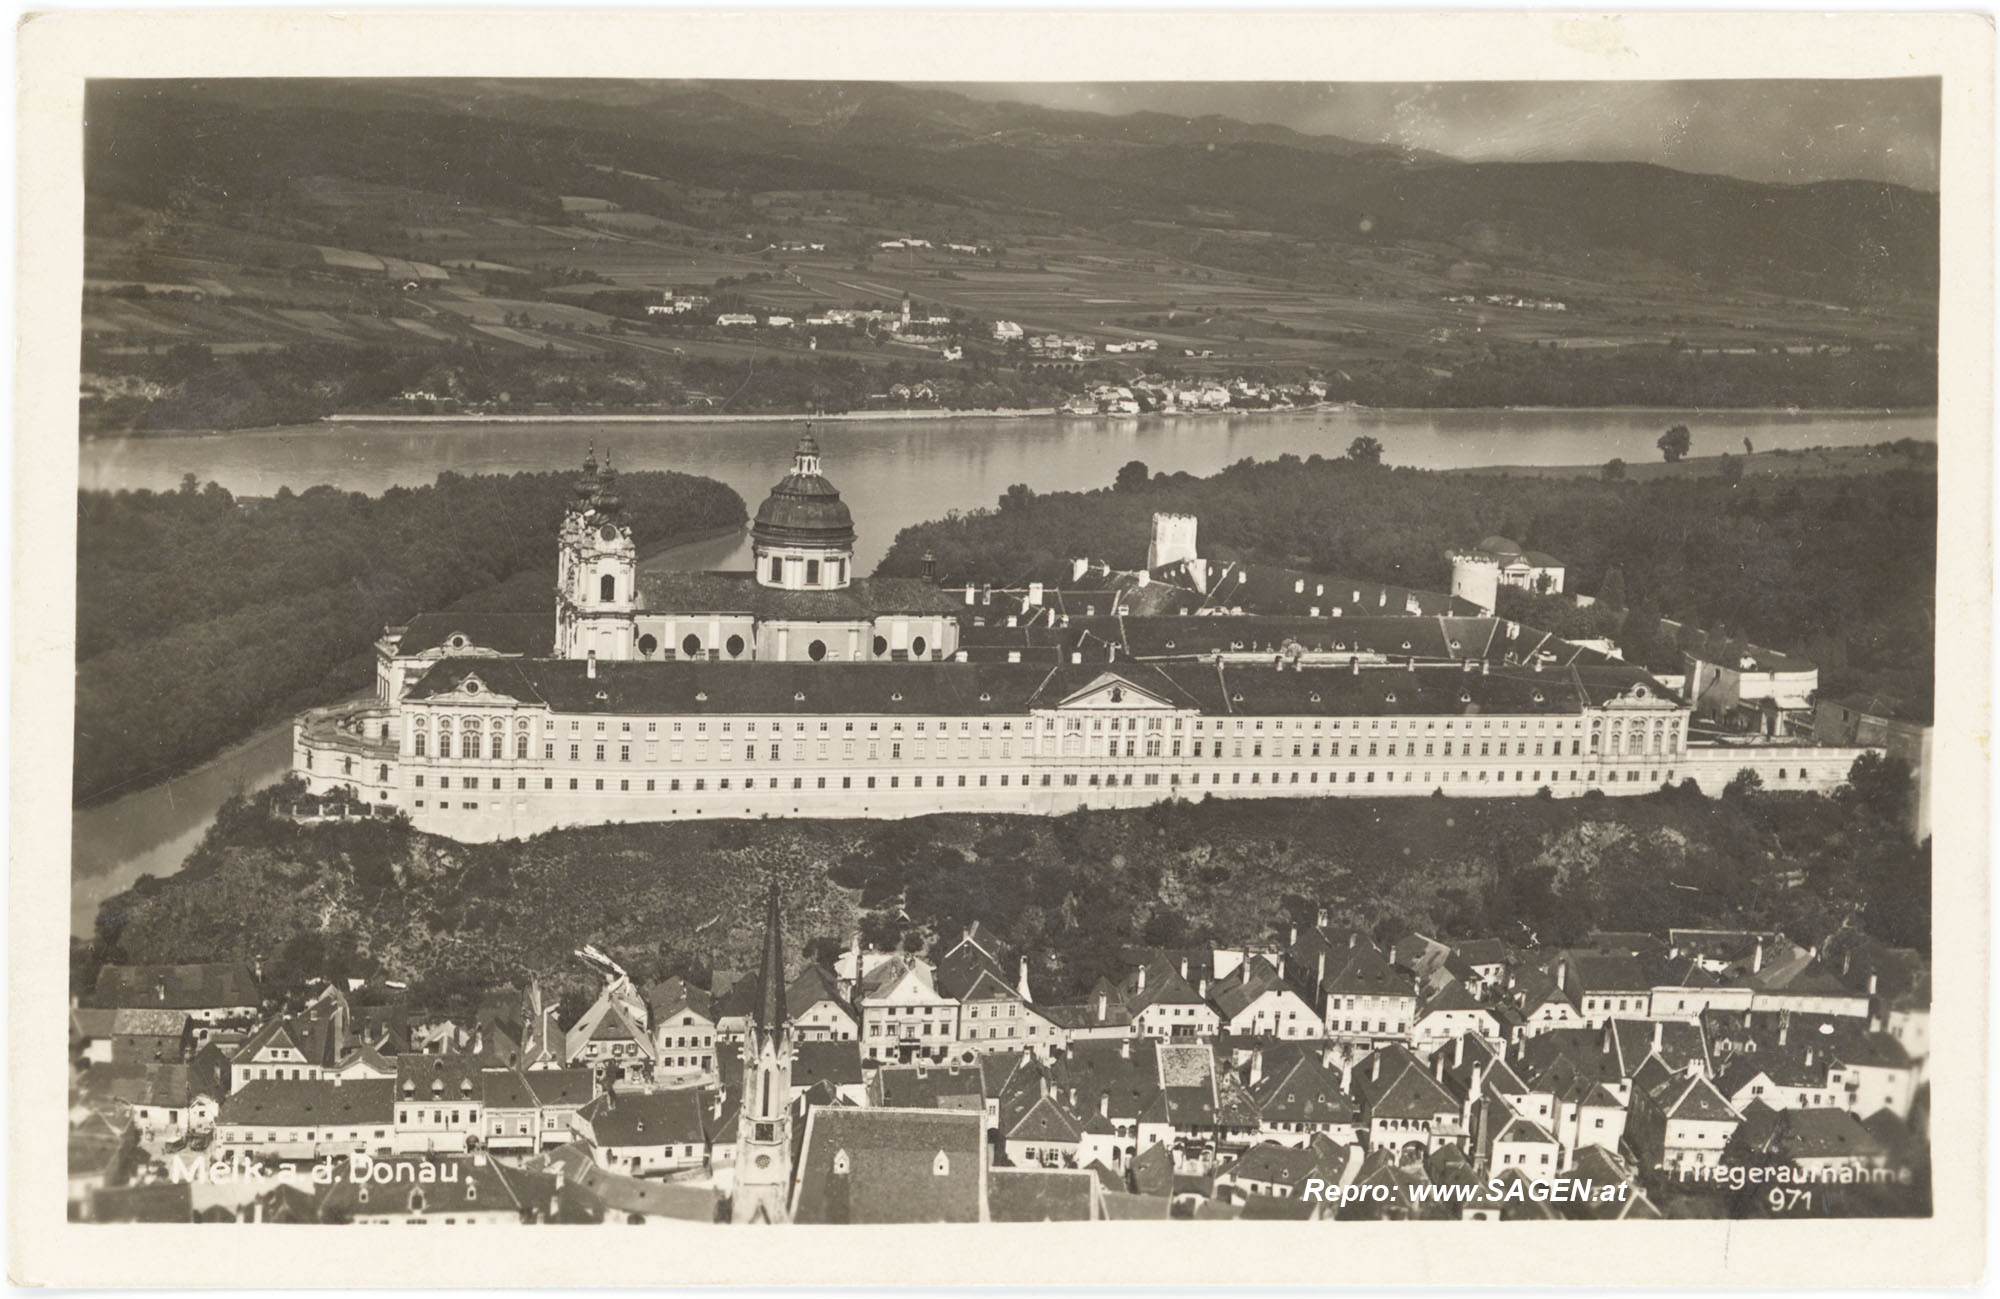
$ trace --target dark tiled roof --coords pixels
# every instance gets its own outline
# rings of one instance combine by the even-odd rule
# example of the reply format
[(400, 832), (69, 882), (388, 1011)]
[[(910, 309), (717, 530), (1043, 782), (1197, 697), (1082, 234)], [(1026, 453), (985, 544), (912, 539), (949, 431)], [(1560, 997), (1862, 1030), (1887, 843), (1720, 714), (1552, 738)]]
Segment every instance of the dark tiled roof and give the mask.
[(988, 1193), (990, 1220), (996, 1222), (1092, 1221), (1096, 1192), (1093, 1175), (1086, 1170), (1040, 1170), (995, 1168), (988, 1172)]
[(639, 576), (641, 615), (667, 613), (748, 613), (763, 621), (869, 621), (882, 614), (926, 614), (951, 616), (967, 607), (938, 588), (919, 579), (897, 578), (856, 579), (843, 590), (789, 590), (761, 585), (753, 572), (743, 572), (643, 571)]
[(1648, 995), (1654, 985), (1639, 961), (1631, 957), (1572, 953), (1567, 956), (1570, 972), (1568, 990), (1574, 995), (1603, 995), (1607, 993), (1632, 993)]
[(597, 1097), (579, 1110), (579, 1118), (589, 1122), (596, 1147), (642, 1147), (672, 1144), (701, 1144), (707, 1139), (703, 1102), (707, 1092), (696, 1090), (672, 1090), (666, 1091), (609, 1093)]
[(409, 620), (396, 648), (399, 656), (413, 656), (433, 649), (448, 648), (454, 636), (463, 636), (469, 647), (511, 656), (544, 657), (554, 652), (555, 618), (551, 611), (510, 613), (444, 611), (419, 614)]
[(1004, 1134), (1005, 1139), (1011, 1141), (1065, 1144), (1074, 1144), (1080, 1140), (1081, 1130), (1078, 1122), (1051, 1098), (1044, 1096), (1035, 1102)]
[(1330, 974), (1324, 985), (1324, 992), (1329, 995), (1352, 996), (1415, 996), (1409, 977), (1397, 971), (1379, 951), (1370, 945), (1364, 943), (1357, 946), (1337, 970), (1332, 970), (1339, 953), (1329, 959)]
[(1347, 671), (1346, 667), (1280, 671), (1267, 667), (1200, 663), (1036, 664), (963, 663), (619, 662), (600, 663), (593, 678), (584, 662), (569, 660), (460, 659), (441, 660), (410, 688), (407, 697), (418, 702), (454, 692), (471, 676), (499, 695), (546, 704), (560, 713), (807, 716), (837, 713), (870, 713), (893, 716), (1024, 715), (1030, 708), (1054, 706), (1110, 673), (1135, 689), (1211, 715), (1378, 716), (1565, 715), (1650, 678), (1639, 669), (1506, 669), (1485, 674), (1449, 669)]
[(809, 1040), (796, 1042), (791, 1078), (794, 1086), (805, 1087), (823, 1081), (834, 1086), (859, 1085), (863, 1080), (860, 1043), (855, 1040)]
[(256, 979), (249, 967), (236, 963), (175, 965), (104, 965), (100, 971), (93, 998), (98, 1007), (144, 1007), (187, 1010), (255, 1006), (261, 1001)]
[[(979, 1112), (877, 1108), (811, 1110), (799, 1168), (793, 1220), (803, 1224), (868, 1223), (974, 1222), (982, 1220), (985, 1195), (984, 1118)], [(846, 1172), (835, 1172), (838, 1163), (845, 1163)]]
[(221, 1103), (217, 1123), (253, 1126), (304, 1127), (375, 1124), (388, 1125), (394, 1117), (395, 1085), (391, 1079), (347, 1081), (267, 1080), (250, 1081)]
[(985, 1101), (983, 1072), (974, 1065), (912, 1065), (884, 1067), (876, 1071), (874, 1087), (880, 1106), (892, 1108), (982, 1110)]

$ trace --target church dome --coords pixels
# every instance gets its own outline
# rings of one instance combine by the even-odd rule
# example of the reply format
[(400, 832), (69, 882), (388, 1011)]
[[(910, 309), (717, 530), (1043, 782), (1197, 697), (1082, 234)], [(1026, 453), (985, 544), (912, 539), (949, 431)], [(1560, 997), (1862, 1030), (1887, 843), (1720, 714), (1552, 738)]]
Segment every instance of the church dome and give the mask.
[(793, 470), (775, 486), (758, 509), (752, 527), (753, 538), (758, 545), (780, 547), (811, 547), (844, 550), (850, 548), (855, 536), (851, 514), (837, 490), (820, 472), (818, 443), (808, 430), (798, 443)]

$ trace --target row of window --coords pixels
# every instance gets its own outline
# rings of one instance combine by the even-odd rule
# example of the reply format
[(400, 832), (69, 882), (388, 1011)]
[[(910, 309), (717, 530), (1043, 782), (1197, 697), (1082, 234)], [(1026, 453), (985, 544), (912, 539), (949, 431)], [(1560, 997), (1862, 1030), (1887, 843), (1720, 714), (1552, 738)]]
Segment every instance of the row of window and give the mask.
[[(1184, 755), (1184, 740), (1124, 738), (1089, 738), (1075, 732), (1061, 738), (1061, 757), (1130, 758), (1260, 759), (1266, 756), (1264, 741), (1251, 740), (1247, 755), (1242, 738), (1229, 743), (1196, 739)], [(1424, 742), (1421, 756), (1417, 750), (1418, 741), (1384, 743), (1370, 740), (1363, 754), (1361, 742), (1348, 743), (1344, 755), (1338, 743), (1292, 741), (1289, 756), (1296, 759), (1472, 757), (1473, 740), (1457, 746), (1453, 740)], [(920, 736), (912, 740), (886, 740), (869, 739), (861, 750), (854, 739), (842, 739), (839, 756), (843, 761), (927, 760), (932, 757), (927, 740)], [(1515, 741), (1511, 755), (1506, 741), (1478, 741), (1480, 757), (1562, 756), (1562, 741), (1534, 741), (1531, 755), (1528, 740)], [(580, 742), (567, 743), (566, 758), (570, 763), (611, 761), (611, 742)], [(745, 762), (786, 760), (781, 742), (744, 742), (740, 755)], [(483, 756), (477, 734), (467, 734), (456, 751), (462, 760), (478, 760)], [(496, 730), (483, 755), (490, 760), (506, 760), (505, 737)], [(1615, 735), (1603, 751), (1610, 758), (1648, 756), (1636, 745), (1626, 753)], [(530, 758), (530, 738), (522, 732), (514, 737), (511, 754), (516, 761)], [(436, 758), (454, 758), (453, 737), (447, 732), (436, 736)], [(412, 738), (413, 757), (430, 757), (430, 737), (420, 730)], [(823, 762), (833, 757), (831, 741), (822, 739), (813, 744), (812, 759)], [(541, 760), (554, 763), (564, 752), (554, 740), (541, 743)], [(710, 761), (710, 741), (694, 740), (692, 760), (698, 764)], [(668, 745), (667, 761), (680, 764), (687, 758), (685, 742), (675, 741)], [(789, 760), (808, 761), (807, 740), (793, 739)], [(972, 736), (957, 737), (956, 758), (973, 758)], [(616, 762), (633, 762), (633, 743), (621, 740), (616, 746)], [(996, 756), (991, 737), (979, 737), (977, 758), (990, 759)], [(737, 750), (727, 741), (716, 744), (714, 757), (730, 762)], [(1012, 737), (1001, 736), (997, 756), (1004, 761), (1013, 757)], [(659, 744), (649, 739), (643, 757), (648, 764), (659, 762)], [(935, 758), (950, 759), (949, 737), (937, 737)], [(1043, 751), (1025, 736), (1022, 756), (1033, 756)], [(1656, 734), (1650, 756), (1671, 753)], [(1568, 756), (1582, 756), (1583, 740), (1571, 739)], [(1284, 757), (1282, 745), (1274, 745), (1269, 757)], [(1591, 736), (1589, 752), (1600, 752), (1596, 735)], [(346, 761), (346, 774), (352, 774), (352, 762)]]
[[(1302, 735), (1308, 731), (1308, 719), (1200, 718), (1094, 714), (1064, 716), (1062, 730), (1069, 732), (1184, 732), (1191, 719), (1193, 732), (1264, 734), (1268, 725), (1271, 733)], [(1472, 720), (1462, 719), (1464, 733), (1516, 730), (1528, 733), (1532, 721), (1536, 734), (1585, 731), (1584, 719), (1484, 718), (1476, 726)], [(1458, 720), (1426, 720), (1377, 718), (1364, 720), (1370, 732), (1407, 730), (1450, 733), (1459, 728)], [(949, 732), (954, 719), (890, 719), (885, 720), (892, 733)], [(506, 718), (466, 715), (457, 720), (458, 730), (506, 729)], [(1348, 722), (1357, 734), (1363, 729), (1364, 719), (1309, 719), (1311, 732), (1341, 731)], [(716, 722), (721, 734), (729, 734), (739, 720), (746, 734), (759, 734), (759, 719), (730, 719)], [(684, 726), (692, 725), (694, 734), (708, 734), (708, 720), (669, 720), (670, 734), (684, 734)], [(1681, 726), (1661, 719), (1651, 723), (1652, 734), (1677, 737)], [(760, 723), (773, 735), (784, 734), (786, 721), (767, 718)], [(429, 715), (420, 713), (411, 718), (414, 730), (429, 730)], [(557, 718), (544, 716), (542, 729), (547, 733), (564, 729)], [(582, 719), (569, 718), (565, 729), (570, 736), (582, 734)], [(1056, 717), (1044, 715), (1039, 728), (1046, 733), (1058, 730)], [(809, 724), (803, 719), (789, 719), (793, 734), (806, 734)], [(437, 727), (440, 732), (454, 728), (452, 716), (438, 716)], [(608, 734), (608, 719), (595, 719), (592, 734)], [(624, 718), (618, 723), (621, 736), (633, 734), (633, 721)], [(879, 734), (884, 718), (866, 721), (867, 733)], [(1019, 730), (1026, 734), (1036, 729), (1033, 718), (1021, 718)], [(1634, 720), (1630, 732), (1636, 738), (1648, 730), (1644, 723)], [(1000, 719), (997, 730), (1013, 732), (1015, 719)], [(978, 728), (987, 733), (996, 729), (994, 720), (982, 719)], [(645, 721), (646, 734), (658, 734), (659, 720)], [(832, 720), (818, 720), (817, 733), (828, 734)], [(1609, 730), (1615, 735), (1624, 733), (1624, 723), (1614, 719)], [(857, 721), (842, 721), (842, 733), (855, 733)], [(970, 719), (956, 719), (960, 733), (972, 730)], [(516, 730), (531, 729), (529, 718), (516, 719)], [(1590, 719), (1590, 731), (1602, 731), (1602, 719)]]
[[(1086, 781), (1073, 772), (1062, 775), (1063, 787), (1134, 787), (1133, 773), (1089, 774)], [(1661, 782), (1662, 772), (1634, 770), (1607, 773), (1606, 782)], [(669, 778), (663, 792), (657, 779), (644, 779), (643, 793), (683, 792), (683, 781), (679, 778)], [(1543, 784), (1544, 771), (1513, 770), (1512, 781), (1518, 784)], [(1272, 771), (1269, 786), (1301, 784), (1299, 771), (1287, 773)], [(1377, 772), (1347, 772), (1344, 784), (1377, 783)], [(1567, 783), (1596, 783), (1598, 772), (1570, 770)], [(747, 792), (759, 789), (758, 777), (744, 777), (738, 786)], [(706, 792), (708, 778), (700, 777), (689, 780), (692, 792)], [(462, 788), (479, 790), (481, 777), (461, 776)], [(955, 788), (970, 788), (975, 777), (962, 774), (955, 777)], [(774, 791), (783, 788), (780, 777), (767, 777), (762, 788)], [(615, 792), (635, 792), (631, 778), (620, 778)], [(1143, 773), (1143, 786), (1159, 786), (1159, 773)], [(1490, 773), (1495, 784), (1508, 783), (1509, 773), (1501, 769)], [(732, 777), (717, 778), (716, 787), (720, 792), (732, 790)], [(842, 776), (838, 789), (855, 790), (855, 776)], [(1456, 773), (1459, 783), (1475, 783), (1475, 772), (1463, 771)], [(607, 792), (607, 778), (593, 779), (592, 792)], [(502, 777), (486, 777), (489, 789), (505, 789)], [(876, 791), (880, 777), (866, 776), (862, 788)], [(901, 776), (888, 776), (886, 789), (902, 789)], [(789, 788), (794, 791), (805, 790), (804, 777), (792, 777)], [(1044, 772), (1038, 781), (1041, 788), (1053, 787), (1053, 774)], [(1248, 785), (1261, 787), (1263, 772), (1250, 772)], [(925, 789), (925, 775), (911, 777), (911, 789)], [(514, 777), (514, 790), (528, 790), (528, 777)], [(543, 791), (556, 791), (555, 777), (542, 777)], [(934, 776), (931, 788), (948, 788), (946, 775)], [(426, 775), (419, 773), (413, 776), (413, 788), (426, 788)], [(438, 789), (451, 789), (452, 776), (438, 776)], [(829, 777), (816, 777), (815, 790), (829, 790)], [(568, 777), (567, 790), (581, 791), (580, 777)], [(977, 788), (989, 788), (989, 775), (981, 773), (976, 776)], [(1242, 772), (1231, 772), (1231, 786), (1245, 785)], [(1000, 773), (997, 782), (998, 787), (1008, 787), (1012, 778), (1009, 773)], [(1552, 770), (1546, 773), (1549, 781), (1563, 782), (1563, 772)], [(1024, 788), (1037, 782), (1024, 772), (1017, 783)], [(1476, 783), (1488, 783), (1489, 772), (1481, 768), (1476, 774)], [(1327, 772), (1327, 785), (1342, 783), (1338, 772)], [(1181, 773), (1170, 773), (1168, 785), (1181, 786)], [(1320, 773), (1311, 771), (1305, 784), (1318, 785)], [(1222, 773), (1211, 773), (1210, 786), (1222, 785)], [(1385, 772), (1382, 784), (1396, 783), (1396, 772)], [(1453, 783), (1453, 772), (1438, 773), (1441, 783)], [(1413, 783), (1418, 773), (1403, 771), (1403, 783)], [(478, 810), (478, 802), (461, 802), (461, 810)], [(1192, 788), (1202, 784), (1198, 773), (1185, 782)], [(1422, 772), (1423, 783), (1431, 783), (1434, 772)], [(413, 800), (416, 808), (426, 807), (425, 799)], [(450, 801), (439, 801), (439, 809), (450, 809)], [(1674, 770), (1664, 772), (1666, 781), (1674, 779)]]

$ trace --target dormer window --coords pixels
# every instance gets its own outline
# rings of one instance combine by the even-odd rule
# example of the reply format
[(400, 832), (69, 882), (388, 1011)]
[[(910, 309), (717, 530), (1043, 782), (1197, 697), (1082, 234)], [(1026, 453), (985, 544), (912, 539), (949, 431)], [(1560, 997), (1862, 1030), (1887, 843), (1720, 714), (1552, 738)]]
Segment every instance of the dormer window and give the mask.
[(982, 692), (980, 696), (979, 695), (980, 702), (991, 702), (992, 696), (987, 692)]
[(1393, 690), (1385, 693), (1384, 699), (1386, 703), (1396, 703), (1397, 697)]
[(1110, 702), (1114, 704), (1122, 703), (1123, 699), (1122, 688), (1114, 687), (1110, 692)]
[(455, 633), (448, 639), (448, 644), (455, 649), (464, 649), (468, 643), (467, 638), (461, 633)]
[(939, 1177), (949, 1176), (950, 1170), (950, 1162), (944, 1151), (940, 1150), (935, 1157), (932, 1170), (934, 1176)]
[(836, 1151), (833, 1158), (831, 1169), (833, 1176), (845, 1176), (849, 1174), (851, 1165), (848, 1153), (844, 1148)]
[(899, 691), (892, 692), (891, 698), (891, 702), (902, 702), (904, 698), (903, 694)]
[(481, 688), (480, 682), (475, 678), (468, 678), (465, 682), (463, 688), (465, 694), (474, 695), (478, 694)]
[(695, 702), (707, 702), (708, 697), (705, 691), (697, 691), (695, 698)]
[(1310, 702), (1317, 703), (1321, 702), (1321, 695), (1317, 692), (1312, 692), (1309, 696)]
[(795, 702), (804, 702), (806, 697), (803, 691), (795, 691), (793, 698)]

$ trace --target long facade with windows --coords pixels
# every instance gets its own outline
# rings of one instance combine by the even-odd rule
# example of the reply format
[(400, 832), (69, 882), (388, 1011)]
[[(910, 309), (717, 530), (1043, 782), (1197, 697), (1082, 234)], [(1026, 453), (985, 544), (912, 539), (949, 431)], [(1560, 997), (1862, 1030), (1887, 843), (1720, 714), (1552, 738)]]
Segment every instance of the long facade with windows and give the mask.
[(640, 575), (609, 470), (588, 464), (562, 529), (555, 614), (425, 615), (383, 636), (373, 702), (307, 713), (296, 727), (296, 768), (316, 793), (352, 786), (366, 802), (405, 809), (421, 829), (474, 841), (602, 822), (762, 816), (887, 817), (949, 811), (1057, 812), (1173, 799), (1371, 795), (1523, 796), (1645, 793), (1693, 775), (1710, 794), (1747, 766), (1772, 787), (1826, 789), (1839, 784), (1860, 749), (1804, 746), (1717, 747), (1690, 743), (1688, 705), (1643, 670), (1613, 662), (1558, 662), (1546, 649), (1517, 654), (1521, 628), (1489, 619), (1427, 616), (1319, 619), (1313, 640), (1287, 619), (1167, 617), (1101, 620), (1023, 614), (1049, 627), (1048, 641), (975, 659), (992, 606), (955, 600), (924, 580), (859, 582), (851, 576), (852, 525), (807, 434), (790, 473), (756, 516), (753, 572)]

